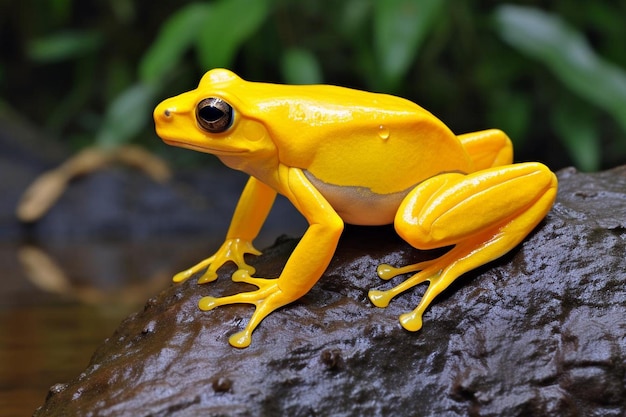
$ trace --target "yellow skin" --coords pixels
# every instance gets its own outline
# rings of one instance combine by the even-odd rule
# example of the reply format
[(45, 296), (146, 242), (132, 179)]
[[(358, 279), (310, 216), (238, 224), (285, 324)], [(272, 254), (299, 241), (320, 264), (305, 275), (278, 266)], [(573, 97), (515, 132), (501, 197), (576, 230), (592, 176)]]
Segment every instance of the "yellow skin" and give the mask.
[[(233, 281), (254, 284), (259, 290), (219, 298), (205, 297), (198, 302), (201, 309), (210, 310), (221, 305), (240, 303), (254, 304), (256, 309), (244, 330), (229, 337), (230, 345), (242, 348), (250, 345), (252, 332), (268, 314), (306, 294), (325, 271), (334, 253), (345, 223), (364, 225), (394, 224), (397, 233), (416, 249), (429, 249), (453, 245), (452, 249), (437, 259), (399, 268), (380, 264), (377, 275), (386, 280), (400, 274), (417, 272), (401, 284), (386, 291), (371, 290), (368, 297), (377, 307), (385, 307), (395, 295), (427, 280), (429, 286), (416, 309), (399, 317), (404, 329), (416, 331), (422, 327), (422, 314), (436, 296), (461, 275), (501, 256), (516, 246), (542, 220), (553, 205), (557, 189), (557, 177), (545, 166), (538, 163), (512, 164), (512, 145), (507, 136), (499, 130), (489, 130), (456, 136), (441, 121), (419, 106), (402, 98), (325, 85), (299, 86), (247, 82), (228, 70), (214, 69), (204, 75), (197, 89), (163, 101), (154, 111), (157, 133), (166, 143), (216, 155), (226, 166), (246, 172), (250, 177), (237, 206), (224, 243), (214, 255), (175, 276), (173, 281), (180, 282), (206, 268), (198, 283), (215, 281), (218, 268), (231, 260), (240, 268), (232, 276)], [(244, 261), (244, 253), (261, 254), (252, 245), (273, 203), (276, 193), (285, 195), (309, 223), (308, 229), (291, 255), (278, 279), (252, 278), (255, 269)]]

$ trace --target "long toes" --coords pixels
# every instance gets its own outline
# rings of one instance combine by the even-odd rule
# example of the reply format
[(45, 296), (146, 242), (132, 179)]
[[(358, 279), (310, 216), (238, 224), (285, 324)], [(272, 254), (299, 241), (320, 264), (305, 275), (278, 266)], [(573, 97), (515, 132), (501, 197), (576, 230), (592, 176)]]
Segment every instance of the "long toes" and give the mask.
[(388, 280), (393, 278), (399, 275), (412, 272), (421, 271), (429, 267), (435, 263), (439, 259), (432, 259), (434, 260), (425, 261), (414, 264), (407, 265), (402, 267), (394, 267), (388, 264), (380, 264), (377, 268), (377, 273), (380, 278), (384, 280)]

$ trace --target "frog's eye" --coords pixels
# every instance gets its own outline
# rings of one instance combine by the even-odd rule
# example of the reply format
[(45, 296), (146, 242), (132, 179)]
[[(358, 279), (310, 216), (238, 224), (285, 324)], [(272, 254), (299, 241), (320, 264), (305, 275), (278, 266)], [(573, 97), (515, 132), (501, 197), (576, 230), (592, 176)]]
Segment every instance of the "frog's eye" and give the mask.
[(196, 107), (196, 118), (201, 128), (211, 133), (221, 133), (227, 130), (232, 125), (233, 117), (233, 108), (225, 101), (219, 98), (212, 97), (201, 100)]

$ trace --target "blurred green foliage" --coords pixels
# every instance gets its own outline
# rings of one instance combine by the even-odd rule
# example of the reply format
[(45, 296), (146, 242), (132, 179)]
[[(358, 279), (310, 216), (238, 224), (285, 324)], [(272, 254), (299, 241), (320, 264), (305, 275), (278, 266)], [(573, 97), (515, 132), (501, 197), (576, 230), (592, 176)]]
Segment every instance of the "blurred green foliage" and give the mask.
[(515, 141), (518, 160), (543, 160), (556, 169), (571, 164), (587, 171), (626, 162), (626, 52), (621, 41), (626, 38), (626, 0), (581, 3), (575, 0), (508, 2), (454, 2), (447, 0), (302, 0), (238, 0), (155, 2), (122, 0), (104, 2), (68, 0), (31, 0), (23, 2), (0, 2), (0, 100), (72, 146), (78, 147), (96, 142), (107, 147), (130, 141), (158, 143), (151, 126), (151, 110), (160, 99), (193, 88), (207, 69), (227, 66), (249, 80), (297, 83), (330, 83), (400, 95), (421, 104), (446, 122), (457, 133), (499, 126)]

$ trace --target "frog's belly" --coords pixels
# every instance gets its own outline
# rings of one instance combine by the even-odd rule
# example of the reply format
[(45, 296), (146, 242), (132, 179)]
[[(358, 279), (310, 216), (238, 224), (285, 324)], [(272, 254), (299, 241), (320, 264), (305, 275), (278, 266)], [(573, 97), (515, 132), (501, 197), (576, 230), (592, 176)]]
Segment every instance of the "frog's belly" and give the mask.
[(339, 186), (326, 183), (320, 180), (308, 171), (304, 171), (305, 175), (330, 204), (341, 218), (347, 223), (357, 225), (383, 225), (393, 223), (398, 208), (403, 199), (413, 187), (408, 188), (407, 190), (390, 194), (378, 194), (365, 187), (347, 186)]

